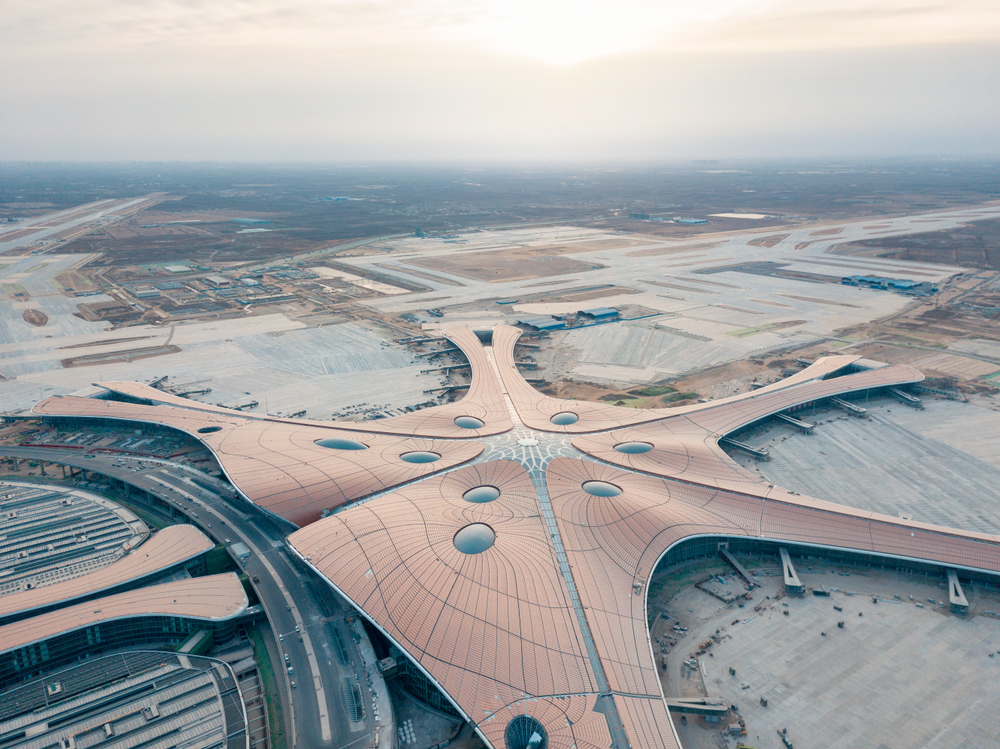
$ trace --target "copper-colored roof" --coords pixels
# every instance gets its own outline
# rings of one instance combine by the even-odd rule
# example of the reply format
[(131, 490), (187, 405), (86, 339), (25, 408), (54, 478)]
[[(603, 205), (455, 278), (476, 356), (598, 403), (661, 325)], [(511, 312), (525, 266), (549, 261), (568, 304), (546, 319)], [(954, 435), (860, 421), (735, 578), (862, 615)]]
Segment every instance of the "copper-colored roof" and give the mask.
[[(316, 569), (381, 625), (477, 722), (525, 695), (577, 694), (595, 691), (595, 682), (581, 644), (581, 637), (527, 471), (514, 461), (498, 461), (468, 467), (403, 488), (381, 498), (315, 523), (289, 537), (292, 544)], [(496, 532), (496, 543), (481, 554), (462, 554), (452, 541), (458, 531), (471, 523), (486, 523)], [(499, 488), (502, 499), (484, 503), (467, 502), (462, 495), (480, 484)]]
[(82, 576), (49, 585), (13, 593), (0, 597), (0, 619), (16, 614), (37, 609), (89, 595), (171, 568), (204, 553), (213, 548), (213, 542), (198, 529), (190, 525), (174, 525), (157, 532), (143, 544), (111, 564)]
[[(522, 422), (528, 427), (540, 431), (567, 433), (576, 433), (615, 428), (662, 417), (653, 412), (620, 407), (604, 403), (580, 401), (567, 401), (547, 396), (536, 390), (520, 376), (515, 364), (514, 347), (522, 331), (516, 328), (501, 325), (494, 328), (493, 351), (505, 389)], [(569, 425), (555, 425), (550, 420), (554, 415), (569, 411), (579, 416), (579, 421)]]
[[(158, 404), (229, 416), (238, 415), (244, 419), (286, 423), (298, 423), (312, 427), (324, 425), (357, 432), (361, 432), (437, 438), (467, 439), (505, 432), (511, 428), (512, 421), (504, 402), (502, 390), (486, 351), (471, 328), (463, 326), (444, 331), (443, 335), (460, 348), (470, 363), (472, 381), (466, 395), (459, 401), (390, 418), (367, 422), (334, 422), (282, 419), (228, 409), (182, 398), (139, 383), (129, 382), (109, 382), (95, 383), (100, 387), (136, 398), (146, 399)], [(473, 429), (456, 426), (455, 419), (463, 416), (471, 416), (484, 422), (484, 427)]]
[[(742, 536), (859, 551), (936, 562), (945, 565), (1000, 572), (1000, 536), (961, 532), (902, 520), (784, 493), (779, 499), (755, 497), (629, 473), (610, 466), (558, 457), (550, 463), (546, 476), (549, 494), (564, 544), (585, 606), (596, 622), (593, 633), (614, 689), (630, 693), (657, 693), (658, 685), (645, 627), (645, 595), (634, 595), (633, 584), (645, 586), (661, 555), (676, 543), (694, 535)], [(587, 480), (604, 480), (624, 489), (618, 497), (593, 497), (580, 487)]]
[[(348, 502), (474, 459), (484, 448), (476, 441), (442, 441), (373, 433), (361, 435), (341, 429), (276, 420), (248, 419), (236, 413), (212, 413), (166, 406), (151, 406), (105, 400), (66, 396), (49, 398), (34, 407), (37, 414), (120, 419), (165, 425), (184, 430), (201, 441), (210, 449), (229, 478), (246, 497), (264, 509), (301, 526), (317, 520), (323, 512)], [(334, 438), (352, 439), (369, 447), (363, 450), (338, 450), (319, 446), (316, 441)], [(441, 459), (431, 463), (407, 463), (399, 456), (420, 450), (441, 454)], [(220, 428), (215, 432), (200, 434), (199, 429)]]
[(244, 589), (235, 572), (173, 582), (134, 590), (79, 604), (0, 627), (0, 652), (5, 652), (102, 622), (144, 616), (168, 616), (215, 621), (225, 620), (237, 616), (246, 610), (248, 602)]
[[(918, 382), (923, 375), (902, 365), (842, 374), (857, 357), (826, 357), (784, 381), (719, 401), (674, 409), (641, 410), (551, 398), (536, 391), (517, 374), (513, 353), (519, 330), (497, 325), (492, 349), (484, 348), (468, 328), (448, 332), (473, 364), (473, 387), (461, 402), (374, 423), (336, 425), (255, 417), (185, 404), (150, 407), (66, 398), (44, 401), (39, 411), (159, 421), (196, 433), (214, 452), (233, 481), (250, 499), (298, 523), (313, 522), (289, 537), (289, 545), (391, 637), (436, 682), (494, 747), (505, 748), (504, 730), (513, 717), (530, 714), (544, 725), (551, 746), (572, 749), (630, 745), (644, 749), (675, 749), (678, 745), (660, 689), (646, 625), (645, 587), (660, 557), (673, 545), (694, 536), (736, 536), (886, 555), (1000, 573), (1000, 536), (951, 530), (849, 508), (780, 489), (739, 467), (717, 444), (722, 436), (777, 412), (839, 394)], [(456, 534), (469, 524), (485, 524), (496, 534), (492, 545), (476, 555), (456, 549)], [(371, 446), (365, 451), (324, 451), (313, 443), (324, 436), (349, 437)], [(401, 464), (400, 452), (422, 449), (445, 456), (437, 464)], [(484, 503), (467, 502), (462, 495), (477, 484), (498, 487), (500, 498)], [(391, 491), (314, 523), (321, 510), (386, 489)], [(596, 497), (581, 489), (587, 480), (607, 481), (622, 489), (618, 496)], [(454, 431), (456, 415), (473, 415), (486, 421), (484, 429)], [(650, 443), (649, 452), (630, 454), (613, 450), (628, 440)], [(569, 410), (580, 418), (571, 425), (553, 425), (550, 417)], [(218, 433), (197, 434), (202, 426), (222, 426)]]
[[(898, 385), (923, 380), (922, 374), (904, 364), (846, 376), (851, 378), (851, 387), (846, 387), (845, 377), (825, 381), (820, 379), (846, 367), (861, 357), (855, 356), (838, 356), (824, 357), (792, 376), (754, 391), (736, 395), (706, 404), (695, 404), (683, 407), (658, 409), (637, 409), (614, 406), (606, 403), (562, 400), (548, 396), (536, 390), (520, 376), (515, 366), (514, 348), (523, 331), (509, 326), (497, 326), (494, 331), (494, 355), (506, 390), (523, 424), (535, 430), (573, 434), (596, 432), (648, 423), (663, 419), (692, 414), (712, 414), (703, 418), (708, 425), (720, 420), (740, 420), (745, 415), (764, 408), (764, 414), (783, 409), (826, 395), (889, 385)], [(569, 411), (579, 417), (578, 421), (567, 425), (552, 424), (551, 417)], [(730, 426), (721, 432), (732, 431), (735, 427)], [(781, 407), (772, 405), (780, 402), (786, 402)], [(809, 390), (807, 383), (817, 386)]]

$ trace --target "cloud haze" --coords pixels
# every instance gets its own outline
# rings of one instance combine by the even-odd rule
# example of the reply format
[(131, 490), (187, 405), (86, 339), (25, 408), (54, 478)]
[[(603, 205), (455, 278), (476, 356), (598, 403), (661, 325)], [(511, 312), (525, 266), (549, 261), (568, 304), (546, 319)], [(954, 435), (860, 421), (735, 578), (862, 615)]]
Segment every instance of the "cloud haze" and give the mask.
[(0, 0), (0, 66), (4, 102), (0, 109), (0, 159), (101, 159), (320, 160), (513, 158), (600, 159), (932, 154), (993, 155), (999, 154), (1000, 4), (988, 2), (717, 0), (628, 0), (612, 4), (596, 0), (511, 2), (268, 0), (214, 1)]

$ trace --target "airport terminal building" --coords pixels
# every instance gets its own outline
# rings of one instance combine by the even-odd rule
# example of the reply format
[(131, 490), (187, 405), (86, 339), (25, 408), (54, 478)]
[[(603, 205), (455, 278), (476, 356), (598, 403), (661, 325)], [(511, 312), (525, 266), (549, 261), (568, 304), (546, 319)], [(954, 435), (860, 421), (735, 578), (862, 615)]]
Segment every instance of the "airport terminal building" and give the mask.
[[(467, 396), (456, 402), (372, 423), (317, 422), (241, 413), (180, 398), (137, 383), (101, 383), (109, 398), (52, 397), (36, 405), (35, 413), (49, 420), (104, 420), (180, 430), (206, 444), (241, 497), (295, 530), (287, 541), (293, 553), (346, 598), (406, 656), (492, 748), (501, 749), (618, 749), (680, 746), (663, 696), (647, 628), (646, 588), (657, 565), (732, 548), (765, 548), (787, 560), (786, 584), (795, 587), (794, 556), (809, 552), (873, 559), (891, 565), (950, 571), (959, 594), (962, 580), (1000, 574), (1000, 538), (856, 510), (782, 489), (736, 465), (718, 443), (750, 425), (813, 403), (908, 387), (924, 378), (907, 365), (870, 367), (854, 356), (826, 356), (783, 381), (721, 400), (671, 409), (630, 409), (603, 403), (558, 400), (536, 391), (516, 370), (519, 329), (499, 325), (486, 335), (458, 327), (445, 335), (467, 357), (472, 376)], [(32, 667), (43, 638), (56, 659), (98, 636), (112, 642), (126, 625), (141, 638), (184, 636), (195, 627), (226, 628), (248, 605), (232, 581), (202, 577), (199, 589), (177, 590), (185, 610), (172, 608), (172, 594), (147, 602), (102, 599), (66, 609), (45, 628), (15, 621), (0, 628), (0, 679)]]

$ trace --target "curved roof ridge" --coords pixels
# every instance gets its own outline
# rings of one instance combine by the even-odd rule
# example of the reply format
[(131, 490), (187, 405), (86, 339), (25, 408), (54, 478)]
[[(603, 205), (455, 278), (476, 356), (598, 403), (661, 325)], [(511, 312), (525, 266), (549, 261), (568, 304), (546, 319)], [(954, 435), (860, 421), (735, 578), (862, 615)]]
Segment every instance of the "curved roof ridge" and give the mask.
[(12, 650), (100, 623), (135, 617), (153, 616), (178, 617), (211, 621), (223, 621), (241, 615), (249, 605), (246, 593), (236, 573), (225, 573), (162, 584), (125, 592), (64, 608), (0, 627), (0, 654)]
[(0, 596), (0, 619), (55, 604), (70, 602), (77, 598), (100, 592), (165, 570), (195, 558), (213, 548), (214, 543), (194, 525), (170, 525), (154, 534), (145, 542), (110, 564), (78, 577), (44, 586)]

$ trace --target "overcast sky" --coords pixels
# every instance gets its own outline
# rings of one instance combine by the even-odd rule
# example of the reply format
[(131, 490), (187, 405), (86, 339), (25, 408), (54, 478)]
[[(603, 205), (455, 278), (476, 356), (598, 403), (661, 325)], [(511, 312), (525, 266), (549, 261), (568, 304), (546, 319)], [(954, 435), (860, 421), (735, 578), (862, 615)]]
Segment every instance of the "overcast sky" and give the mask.
[(1000, 0), (270, 0), (0, 0), (0, 160), (232, 160), (519, 159), (585, 160), (935, 155), (1000, 157)]

